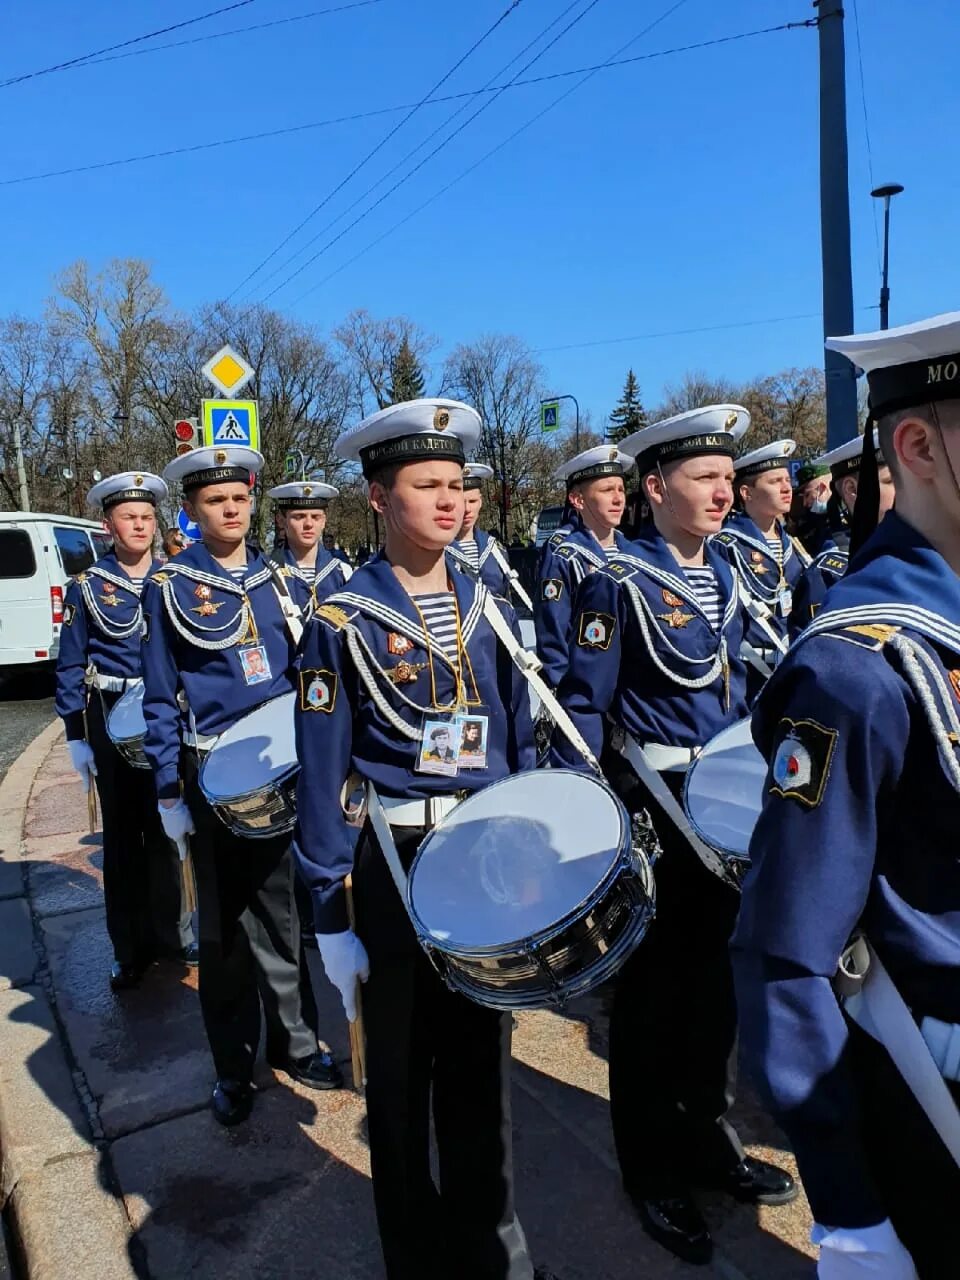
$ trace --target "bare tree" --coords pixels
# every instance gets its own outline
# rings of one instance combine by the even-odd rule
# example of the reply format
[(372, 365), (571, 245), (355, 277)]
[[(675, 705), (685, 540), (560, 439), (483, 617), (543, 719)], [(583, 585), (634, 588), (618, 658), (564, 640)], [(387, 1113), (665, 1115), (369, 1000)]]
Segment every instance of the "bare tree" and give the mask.
[(352, 391), (352, 407), (361, 417), (392, 404), (393, 369), (402, 348), (421, 370), (427, 368), (430, 356), (437, 346), (437, 340), (409, 319), (401, 316), (378, 319), (362, 308), (351, 313), (333, 332), (333, 337), (341, 348)]
[(779, 373), (758, 379), (742, 388), (738, 394), (739, 402), (751, 411), (751, 426), (743, 441), (743, 450), (750, 450), (777, 439), (794, 439), (797, 444), (797, 456), (810, 457), (825, 449), (826, 433), (825, 389), (822, 370), (814, 368), (784, 370)]
[(703, 371), (688, 371), (678, 384), (665, 386), (663, 402), (657, 409), (648, 415), (650, 423), (709, 404), (736, 402), (737, 390), (734, 383), (722, 378), (712, 378)]

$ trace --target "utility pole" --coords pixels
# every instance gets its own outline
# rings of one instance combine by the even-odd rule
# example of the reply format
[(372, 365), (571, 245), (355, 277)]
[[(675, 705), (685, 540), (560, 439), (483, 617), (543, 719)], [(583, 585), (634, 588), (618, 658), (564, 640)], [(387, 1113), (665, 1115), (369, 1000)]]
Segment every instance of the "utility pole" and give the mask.
[(13, 422), (15, 452), (19, 494), (20, 510), (25, 511), (30, 511), (30, 502), (24, 463), (22, 441), (21, 420), (18, 415)]
[[(824, 337), (850, 334), (854, 331), (850, 230), (844, 34), (842, 0), (815, 0), (818, 16), (820, 87), (820, 179), (823, 319)], [(856, 373), (851, 363), (839, 353), (826, 350), (824, 360), (827, 424), (827, 445), (830, 450), (855, 437), (858, 431)]]

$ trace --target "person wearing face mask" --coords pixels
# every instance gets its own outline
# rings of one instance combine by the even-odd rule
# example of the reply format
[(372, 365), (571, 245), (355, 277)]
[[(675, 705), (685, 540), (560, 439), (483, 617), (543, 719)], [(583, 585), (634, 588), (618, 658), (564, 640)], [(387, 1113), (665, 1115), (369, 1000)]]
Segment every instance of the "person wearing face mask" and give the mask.
[(554, 479), (565, 481), (567, 488), (566, 505), (567, 521), (544, 545), (539, 568), (539, 586), (534, 603), (538, 655), (543, 665), (541, 674), (548, 684), (557, 688), (566, 669), (569, 651), (569, 629), (574, 591), (586, 575), (605, 564), (611, 554), (626, 548), (628, 542), (617, 530), (626, 508), (624, 476), (633, 468), (633, 459), (616, 446), (602, 445), (583, 451), (560, 466), (554, 474)]
[(110, 712), (125, 691), (142, 683), (140, 643), (143, 624), (141, 593), (145, 577), (160, 565), (153, 555), (157, 502), (167, 498), (167, 486), (157, 475), (130, 471), (102, 479), (87, 494), (88, 505), (99, 505), (114, 548), (70, 582), (66, 594), (57, 671), (56, 710), (64, 722), (71, 760), (88, 791), (95, 778), (101, 804), (106, 923), (115, 956), (109, 979), (113, 991), (137, 987), (147, 966), (164, 955), (197, 963), (189, 914), (182, 910), (177, 855), (160, 826), (151, 775), (127, 762), (110, 740), (105, 726)]
[[(819, 1280), (941, 1280), (956, 1273), (956, 1214), (960, 1188), (960, 861), (956, 856), (960, 792), (960, 311), (895, 328), (826, 340), (866, 375), (877, 446), (864, 448), (858, 474), (850, 567), (769, 681), (752, 719), (754, 741), (769, 764), (732, 948), (744, 1060), (766, 1104), (791, 1141), (814, 1218)], [(896, 486), (896, 504), (878, 524), (882, 483), (878, 447)]]
[[(793, 602), (793, 592), (811, 559), (801, 544), (790, 537), (783, 524), (793, 498), (791, 476), (785, 461), (796, 451), (794, 440), (778, 440), (746, 453), (735, 460), (735, 497), (739, 508), (732, 513), (721, 532), (713, 540), (733, 566), (744, 594), (749, 598), (752, 617), (745, 639), (765, 668), (764, 679), (782, 655), (777, 643), (785, 639)], [(751, 693), (760, 691), (761, 677), (753, 678)]]
[(829, 468), (815, 462), (806, 464), (799, 469), (797, 475), (798, 491), (802, 508), (796, 523), (796, 535), (810, 556), (814, 556), (830, 547), (847, 545), (849, 535), (843, 511), (832, 491)]
[(489, 465), (478, 463), (467, 463), (463, 470), (464, 520), (458, 536), (447, 549), (447, 555), (458, 570), (471, 574), (495, 594), (509, 599), (511, 587), (525, 606), (532, 609), (532, 604), (519, 582), (519, 576), (510, 564), (506, 551), (497, 539), (489, 533), (475, 527), (483, 503), (482, 484), (493, 476), (493, 469)]
[(332, 554), (321, 544), (329, 500), (340, 495), (335, 486), (312, 480), (290, 482), (271, 488), (267, 495), (273, 499), (276, 522), (283, 546), (270, 555), (270, 559), (278, 565), (279, 573), (286, 581), (292, 597), (306, 619), (329, 594), (342, 588), (353, 572), (348, 562)]
[[(648, 811), (663, 850), (655, 866), (657, 908), (652, 926), (616, 978), (610, 1026), (611, 1119), (624, 1187), (649, 1235), (677, 1256), (702, 1265), (712, 1257), (712, 1238), (692, 1193), (696, 1187), (717, 1187), (743, 1203), (782, 1204), (796, 1197), (797, 1188), (787, 1172), (746, 1155), (728, 1115), (735, 1093), (736, 1012), (727, 946), (738, 908), (737, 890), (690, 840), (685, 820), (676, 808), (687, 769), (699, 747), (747, 713), (745, 668), (739, 652), (748, 616), (740, 600), (732, 567), (709, 539), (720, 530), (733, 501), (733, 455), (751, 417), (738, 405), (715, 405), (694, 410), (645, 427), (620, 442), (620, 449), (636, 459), (641, 488), (653, 515), (630, 545), (584, 579), (576, 593), (570, 632), (570, 661), (557, 695), (631, 815)], [(584, 764), (563, 735), (553, 734), (552, 764), (581, 770)]]
[[(463, 456), (478, 440), (481, 418), (469, 405), (445, 399), (419, 399), (387, 407), (344, 433), (334, 446), (339, 457), (362, 464), (372, 506), (385, 523), (385, 548), (354, 573), (347, 589), (330, 597), (318, 608), (305, 636), (296, 723), (299, 760), (297, 853), (301, 875), (312, 893), (319, 951), (328, 977), (340, 992), (348, 1020), (357, 1019), (358, 981), (362, 981), (367, 1056), (367, 1106), (374, 1200), (388, 1280), (532, 1280), (534, 1273), (513, 1203), (509, 1075), (511, 1016), (477, 1005), (449, 989), (423, 952), (386, 859), (391, 852), (406, 871), (426, 833), (457, 805), (458, 798), (535, 764), (529, 697), (522, 675), (508, 661), (483, 608), (495, 608), (520, 637), (514, 610), (470, 575), (451, 571), (444, 552), (463, 525)], [(349, 775), (358, 773), (390, 834), (386, 849), (368, 819), (357, 841), (341, 806), (341, 792)], [(483, 758), (457, 762), (453, 748), (468, 721), (486, 734)], [(430, 1169), (431, 1103), (440, 1173), (438, 1186)], [(352, 872), (356, 927), (351, 926), (345, 880)]]
[[(790, 639), (794, 639), (814, 617), (822, 605), (828, 589), (845, 574), (849, 565), (849, 548), (830, 545), (805, 570), (795, 588), (789, 627)], [(864, 436), (858, 436), (819, 458), (816, 465), (829, 466), (835, 495), (850, 519), (855, 513)], [(873, 441), (878, 469), (880, 500), (879, 512), (881, 520), (894, 505), (895, 489), (891, 468), (887, 466), (879, 449), (877, 433), (873, 430)]]

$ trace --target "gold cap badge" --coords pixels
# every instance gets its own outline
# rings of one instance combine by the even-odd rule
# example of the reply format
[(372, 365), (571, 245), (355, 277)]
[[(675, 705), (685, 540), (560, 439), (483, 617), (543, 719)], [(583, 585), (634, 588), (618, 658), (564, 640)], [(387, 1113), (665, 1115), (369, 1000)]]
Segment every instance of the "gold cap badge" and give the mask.
[(610, 462), (616, 462), (618, 455), (618, 449), (614, 447), (609, 450), (608, 458)]
[(738, 415), (734, 412), (730, 412), (725, 419), (725, 427), (729, 430), (736, 426), (738, 419)]
[(450, 421), (450, 414), (447, 408), (438, 407), (433, 416), (433, 425), (435, 430), (442, 431), (446, 429)]
[(143, 476), (140, 474), (136, 474), (134, 477), (134, 485), (138, 487), (143, 484)]
[(305, 497), (309, 497), (312, 495), (313, 489), (311, 485), (305, 485), (303, 488), (303, 494)]
[(227, 460), (227, 455), (225, 450), (219, 450), (215, 453), (214, 458), (215, 462), (219, 465), (225, 464)]

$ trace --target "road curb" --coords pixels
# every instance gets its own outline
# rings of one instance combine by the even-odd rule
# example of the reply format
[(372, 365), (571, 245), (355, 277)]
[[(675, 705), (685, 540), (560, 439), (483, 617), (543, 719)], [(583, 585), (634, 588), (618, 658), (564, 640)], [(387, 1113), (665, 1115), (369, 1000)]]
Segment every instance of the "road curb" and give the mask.
[[(0, 997), (0, 1151), (2, 1155), (0, 1194), (16, 1243), (22, 1274), (30, 1280), (59, 1280), (68, 1274), (76, 1280), (133, 1280), (136, 1274), (128, 1253), (131, 1231), (123, 1204), (112, 1194), (109, 1167), (91, 1136), (86, 1109), (77, 1092), (77, 1082), (44, 981), (23, 983), (23, 975), (45, 969), (45, 957), (35, 918), (21, 942), (4, 956), (4, 966), (14, 977)], [(0, 896), (29, 900), (24, 853), (24, 825), (36, 778), (64, 731), (58, 720), (36, 736), (9, 769), (0, 786)]]

